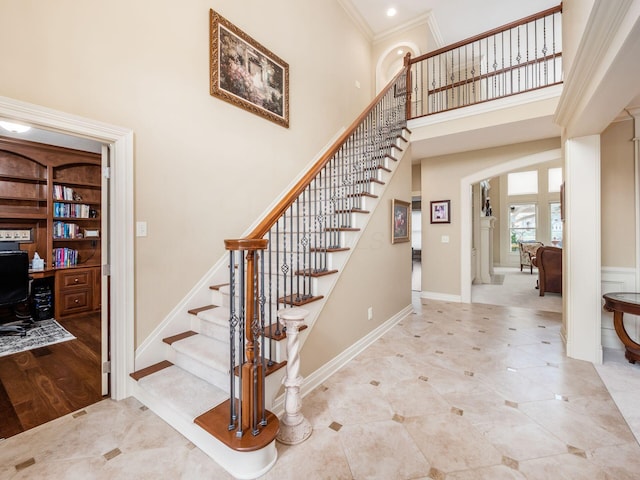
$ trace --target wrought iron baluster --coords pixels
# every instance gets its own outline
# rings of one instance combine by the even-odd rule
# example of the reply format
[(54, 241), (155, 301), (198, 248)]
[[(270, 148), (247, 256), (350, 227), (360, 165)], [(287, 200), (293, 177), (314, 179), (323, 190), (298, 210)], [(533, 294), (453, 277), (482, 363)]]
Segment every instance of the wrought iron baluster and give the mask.
[[(245, 361), (245, 330), (246, 326), (245, 307), (246, 298), (245, 267), (245, 253), (241, 249), (239, 261), (240, 266), (239, 271), (239, 289), (238, 300), (240, 313), (238, 327), (239, 334), (238, 349), (239, 359), (238, 370), (239, 374), (238, 383), (238, 402), (241, 407), (243, 400), (243, 370), (242, 366)], [(242, 408), (237, 408), (237, 422), (236, 437), (241, 438), (244, 433), (242, 428), (243, 422)], [(233, 376), (236, 372), (232, 371), (229, 374)], [(232, 398), (232, 403), (236, 400)]]

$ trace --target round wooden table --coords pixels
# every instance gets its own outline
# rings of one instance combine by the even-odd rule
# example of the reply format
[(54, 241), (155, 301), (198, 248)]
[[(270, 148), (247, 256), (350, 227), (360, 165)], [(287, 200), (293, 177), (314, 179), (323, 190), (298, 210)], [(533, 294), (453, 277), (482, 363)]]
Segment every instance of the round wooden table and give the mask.
[(640, 315), (640, 293), (624, 292), (614, 292), (603, 295), (605, 302), (604, 309), (614, 313), (613, 321), (615, 330), (618, 336), (625, 346), (625, 357), (630, 363), (635, 364), (640, 358), (640, 345), (630, 338), (625, 329), (623, 321), (623, 314), (627, 313), (635, 315)]

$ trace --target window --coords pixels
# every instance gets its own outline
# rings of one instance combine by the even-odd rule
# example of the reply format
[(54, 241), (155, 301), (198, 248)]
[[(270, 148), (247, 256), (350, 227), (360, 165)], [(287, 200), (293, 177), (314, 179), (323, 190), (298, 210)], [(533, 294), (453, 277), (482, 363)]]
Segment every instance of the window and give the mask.
[(536, 241), (536, 204), (510, 204), (509, 224), (511, 244), (511, 253), (519, 251), (518, 242)]
[(560, 187), (562, 183), (562, 168), (549, 168), (548, 171), (548, 193), (555, 193), (560, 192)]
[(550, 205), (550, 218), (551, 243), (555, 246), (561, 247), (563, 238), (563, 226), (561, 218), (561, 210), (559, 202), (551, 202)]
[(508, 188), (508, 195), (513, 195), (538, 194), (538, 171), (526, 171), (524, 172), (509, 173), (507, 178)]

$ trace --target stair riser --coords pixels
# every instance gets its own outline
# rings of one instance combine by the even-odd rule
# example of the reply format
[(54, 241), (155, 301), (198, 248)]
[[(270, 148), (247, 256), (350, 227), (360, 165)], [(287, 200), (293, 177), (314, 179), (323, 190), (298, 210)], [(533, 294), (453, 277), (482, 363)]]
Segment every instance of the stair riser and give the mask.
[(171, 349), (171, 353), (169, 356), (169, 361), (190, 373), (208, 382), (227, 393), (229, 392), (229, 382), (228, 369), (224, 372), (208, 366), (184, 353)]

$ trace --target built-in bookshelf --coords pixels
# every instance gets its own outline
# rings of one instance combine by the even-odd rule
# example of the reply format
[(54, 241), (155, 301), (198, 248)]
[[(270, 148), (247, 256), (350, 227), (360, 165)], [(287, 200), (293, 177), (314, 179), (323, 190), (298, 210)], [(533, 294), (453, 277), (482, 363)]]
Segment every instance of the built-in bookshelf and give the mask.
[[(7, 232), (17, 235), (20, 249), (28, 252), (31, 261), (36, 253), (44, 260), (44, 272), (55, 276), (57, 294), (62, 298), (56, 305), (56, 316), (63, 316), (82, 311), (95, 310), (100, 304), (101, 226), (101, 158), (98, 154), (0, 137), (0, 233)], [(0, 241), (7, 240), (0, 234)]]

